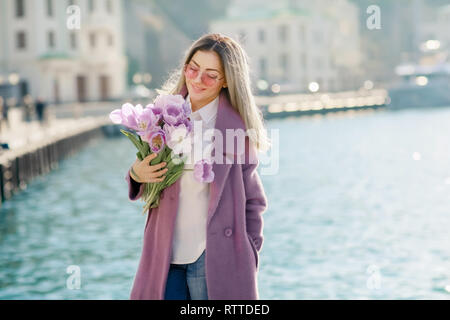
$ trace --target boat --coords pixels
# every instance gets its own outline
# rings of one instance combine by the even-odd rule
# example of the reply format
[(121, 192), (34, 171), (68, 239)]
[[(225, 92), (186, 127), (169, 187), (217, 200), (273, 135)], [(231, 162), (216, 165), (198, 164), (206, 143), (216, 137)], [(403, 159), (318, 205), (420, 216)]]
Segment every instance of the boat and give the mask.
[(400, 65), (396, 67), (395, 72), (399, 81), (388, 89), (390, 100), (388, 108), (393, 109), (412, 108), (435, 107), (450, 106), (450, 68), (449, 51), (444, 51), (430, 50), (422, 55), (418, 62), (414, 64), (409, 63)]

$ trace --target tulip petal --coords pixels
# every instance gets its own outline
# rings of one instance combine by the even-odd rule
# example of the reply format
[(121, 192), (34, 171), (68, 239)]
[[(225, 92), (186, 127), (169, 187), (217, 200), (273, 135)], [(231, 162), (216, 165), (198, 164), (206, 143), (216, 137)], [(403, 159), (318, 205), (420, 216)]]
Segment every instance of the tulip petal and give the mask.
[(109, 116), (111, 121), (116, 124), (122, 124), (123, 119), (122, 116), (122, 111), (119, 109), (115, 109), (117, 110), (112, 111)]

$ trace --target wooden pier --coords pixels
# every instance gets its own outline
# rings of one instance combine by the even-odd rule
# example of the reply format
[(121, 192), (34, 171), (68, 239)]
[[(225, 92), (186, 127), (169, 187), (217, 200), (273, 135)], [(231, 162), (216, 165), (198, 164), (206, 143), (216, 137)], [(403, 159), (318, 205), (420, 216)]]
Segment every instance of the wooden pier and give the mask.
[(256, 104), (262, 108), (263, 114), (265, 119), (278, 118), (282, 118), (290, 116), (298, 116), (343, 111), (367, 109), (375, 109), (385, 107), (390, 101), (387, 90), (381, 89), (373, 89), (371, 90), (361, 90), (332, 93), (291, 94), (278, 95), (272, 96), (259, 96), (255, 97)]
[(100, 138), (106, 134), (113, 133), (119, 130), (111, 130), (110, 126), (113, 125), (107, 116), (89, 117), (75, 119), (54, 119), (42, 126), (36, 121), (28, 123), (20, 122), (12, 124), (8, 131), (1, 134), (2, 143), (8, 143), (10, 149), (3, 149), (0, 154), (0, 192), (1, 200), (0, 204), (22, 190), (26, 189), (27, 185), (37, 176), (45, 174), (58, 167), (58, 163), (79, 150), (90, 141), (95, 138)]

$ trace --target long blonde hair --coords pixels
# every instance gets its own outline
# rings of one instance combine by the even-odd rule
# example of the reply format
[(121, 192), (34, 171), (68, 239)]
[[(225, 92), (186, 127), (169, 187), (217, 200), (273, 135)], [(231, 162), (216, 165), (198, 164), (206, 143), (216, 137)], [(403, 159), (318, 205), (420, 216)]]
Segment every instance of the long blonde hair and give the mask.
[(196, 40), (186, 52), (185, 56), (181, 62), (181, 65), (170, 74), (168, 79), (157, 92), (164, 94), (178, 94), (186, 82), (185, 77), (182, 71), (185, 64), (189, 63), (196, 51), (214, 51), (220, 56), (225, 73), (227, 87), (221, 90), (225, 90), (233, 108), (239, 113), (245, 124), (249, 138), (253, 143), (258, 151), (265, 151), (270, 148), (271, 142), (268, 137), (264, 124), (264, 119), (261, 111), (256, 104), (251, 89), (251, 82), (249, 72), (248, 56), (239, 43), (227, 36), (217, 33), (210, 33), (201, 36), (198, 40)]

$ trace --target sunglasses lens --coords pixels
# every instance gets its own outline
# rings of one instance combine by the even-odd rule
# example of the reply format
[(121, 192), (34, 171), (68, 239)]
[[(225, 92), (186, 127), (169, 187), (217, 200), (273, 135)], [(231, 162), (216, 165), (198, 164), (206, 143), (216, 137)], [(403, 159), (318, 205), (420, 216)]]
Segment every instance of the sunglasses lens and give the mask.
[(214, 85), (215, 81), (216, 80), (211, 78), (205, 74), (202, 76), (202, 80), (205, 85), (210, 86)]
[[(197, 78), (199, 71), (194, 69), (188, 65), (186, 65), (185, 68), (185, 76), (190, 79), (194, 79)], [(204, 72), (201, 76), (201, 79), (203, 83), (207, 86), (213, 86), (216, 82), (216, 78), (212, 78), (205, 73)]]
[(189, 78), (191, 79), (197, 77), (198, 71), (193, 69), (188, 66), (186, 66), (185, 71), (185, 75)]

